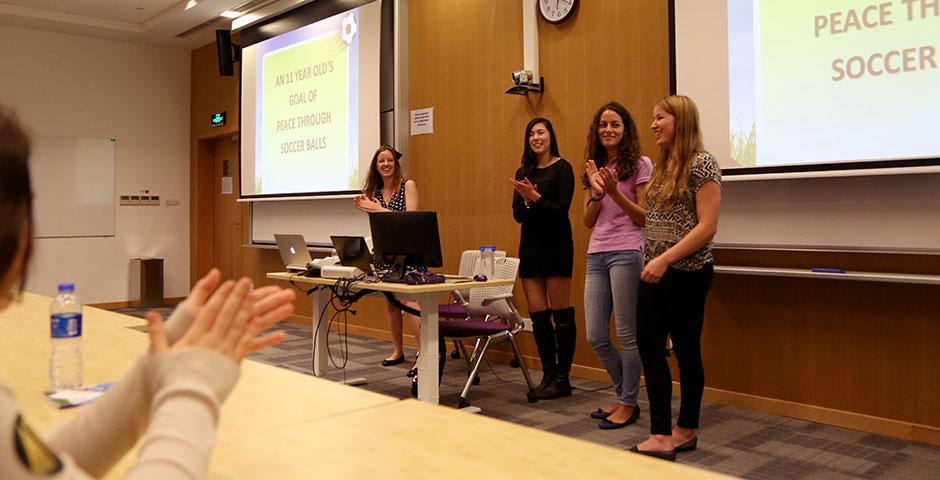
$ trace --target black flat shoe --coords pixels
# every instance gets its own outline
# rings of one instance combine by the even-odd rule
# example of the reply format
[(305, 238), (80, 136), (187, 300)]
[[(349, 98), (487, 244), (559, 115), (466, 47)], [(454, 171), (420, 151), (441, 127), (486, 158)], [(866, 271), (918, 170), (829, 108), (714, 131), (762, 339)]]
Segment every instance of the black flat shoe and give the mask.
[(590, 416), (592, 419), (603, 420), (610, 416), (612, 412), (606, 412), (601, 408), (599, 408), (593, 412), (590, 413)]
[(675, 452), (686, 452), (695, 450), (697, 447), (697, 435), (689, 440), (679, 445), (675, 446)]
[(407, 377), (412, 378), (416, 377), (418, 370), (417, 362), (420, 355), (420, 352), (416, 352), (415, 357), (415, 362), (406, 374)]
[(629, 418), (621, 423), (613, 422), (606, 418), (602, 419), (598, 426), (599, 428), (604, 430), (617, 429), (636, 423), (640, 415), (640, 410), (638, 406), (634, 406), (631, 414)]
[(404, 362), (404, 354), (403, 354), (398, 357), (393, 359), (383, 359), (381, 363), (382, 366), (385, 367), (397, 365)]
[(637, 446), (632, 446), (628, 451), (652, 457), (674, 462), (676, 459), (676, 450), (662, 451), (649, 451), (639, 450)]

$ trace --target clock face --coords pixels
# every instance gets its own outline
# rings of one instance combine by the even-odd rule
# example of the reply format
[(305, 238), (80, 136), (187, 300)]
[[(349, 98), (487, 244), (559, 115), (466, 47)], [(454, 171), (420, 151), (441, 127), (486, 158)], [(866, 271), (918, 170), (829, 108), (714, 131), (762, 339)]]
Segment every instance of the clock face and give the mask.
[(551, 23), (559, 23), (570, 17), (576, 6), (577, 0), (539, 0), (539, 11), (545, 20)]

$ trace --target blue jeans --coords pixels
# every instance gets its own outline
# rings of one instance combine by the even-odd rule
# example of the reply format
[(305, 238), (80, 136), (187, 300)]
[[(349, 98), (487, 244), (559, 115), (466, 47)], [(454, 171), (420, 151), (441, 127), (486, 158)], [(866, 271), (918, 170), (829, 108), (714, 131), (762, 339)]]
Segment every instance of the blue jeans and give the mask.
[[(640, 272), (643, 266), (643, 256), (639, 249), (588, 254), (584, 296), (584, 305), (587, 341), (611, 377), (619, 403), (629, 406), (637, 405), (640, 372), (642, 367), (636, 341), (636, 303)], [(610, 332), (610, 317), (612, 310), (615, 316), (615, 327), (620, 351), (612, 344)]]

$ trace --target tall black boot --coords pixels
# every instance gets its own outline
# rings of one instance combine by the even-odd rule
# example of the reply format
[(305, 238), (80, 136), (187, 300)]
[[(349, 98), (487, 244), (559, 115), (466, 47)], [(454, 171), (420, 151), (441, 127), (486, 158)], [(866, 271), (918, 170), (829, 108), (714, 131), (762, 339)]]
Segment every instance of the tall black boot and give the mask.
[(528, 393), (528, 401), (533, 402), (538, 400), (540, 392), (550, 384), (557, 370), (556, 349), (556, 343), (555, 334), (551, 319), (551, 310), (542, 310), (544, 311), (530, 312), (530, 317), (532, 321), (533, 334), (542, 366), (543, 375), (540, 384)]
[(557, 347), (558, 364), (556, 373), (551, 383), (539, 393), (539, 399), (552, 399), (571, 395), (571, 387), (569, 379), (570, 370), (572, 365), (577, 335), (577, 330), (574, 318), (575, 314), (574, 306), (559, 310), (552, 310), (555, 323), (555, 332)]

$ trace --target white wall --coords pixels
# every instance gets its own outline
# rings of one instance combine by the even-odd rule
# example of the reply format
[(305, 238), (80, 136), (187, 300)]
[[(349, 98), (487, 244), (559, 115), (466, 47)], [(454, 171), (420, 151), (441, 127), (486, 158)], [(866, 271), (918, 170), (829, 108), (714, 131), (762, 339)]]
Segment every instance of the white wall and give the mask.
[[(54, 294), (58, 282), (75, 281), (78, 293), (85, 303), (116, 302), (129, 300), (129, 260), (136, 256), (164, 257), (164, 297), (182, 297), (189, 291), (190, 52), (179, 50), (33, 30), (0, 26), (0, 101), (17, 110), (21, 119), (36, 134), (91, 138), (116, 138), (116, 194), (130, 194), (146, 190), (161, 196), (161, 207), (117, 207), (115, 237), (95, 238), (37, 239), (26, 290), (47, 295)], [(167, 199), (179, 199), (179, 206), (166, 206)]]

